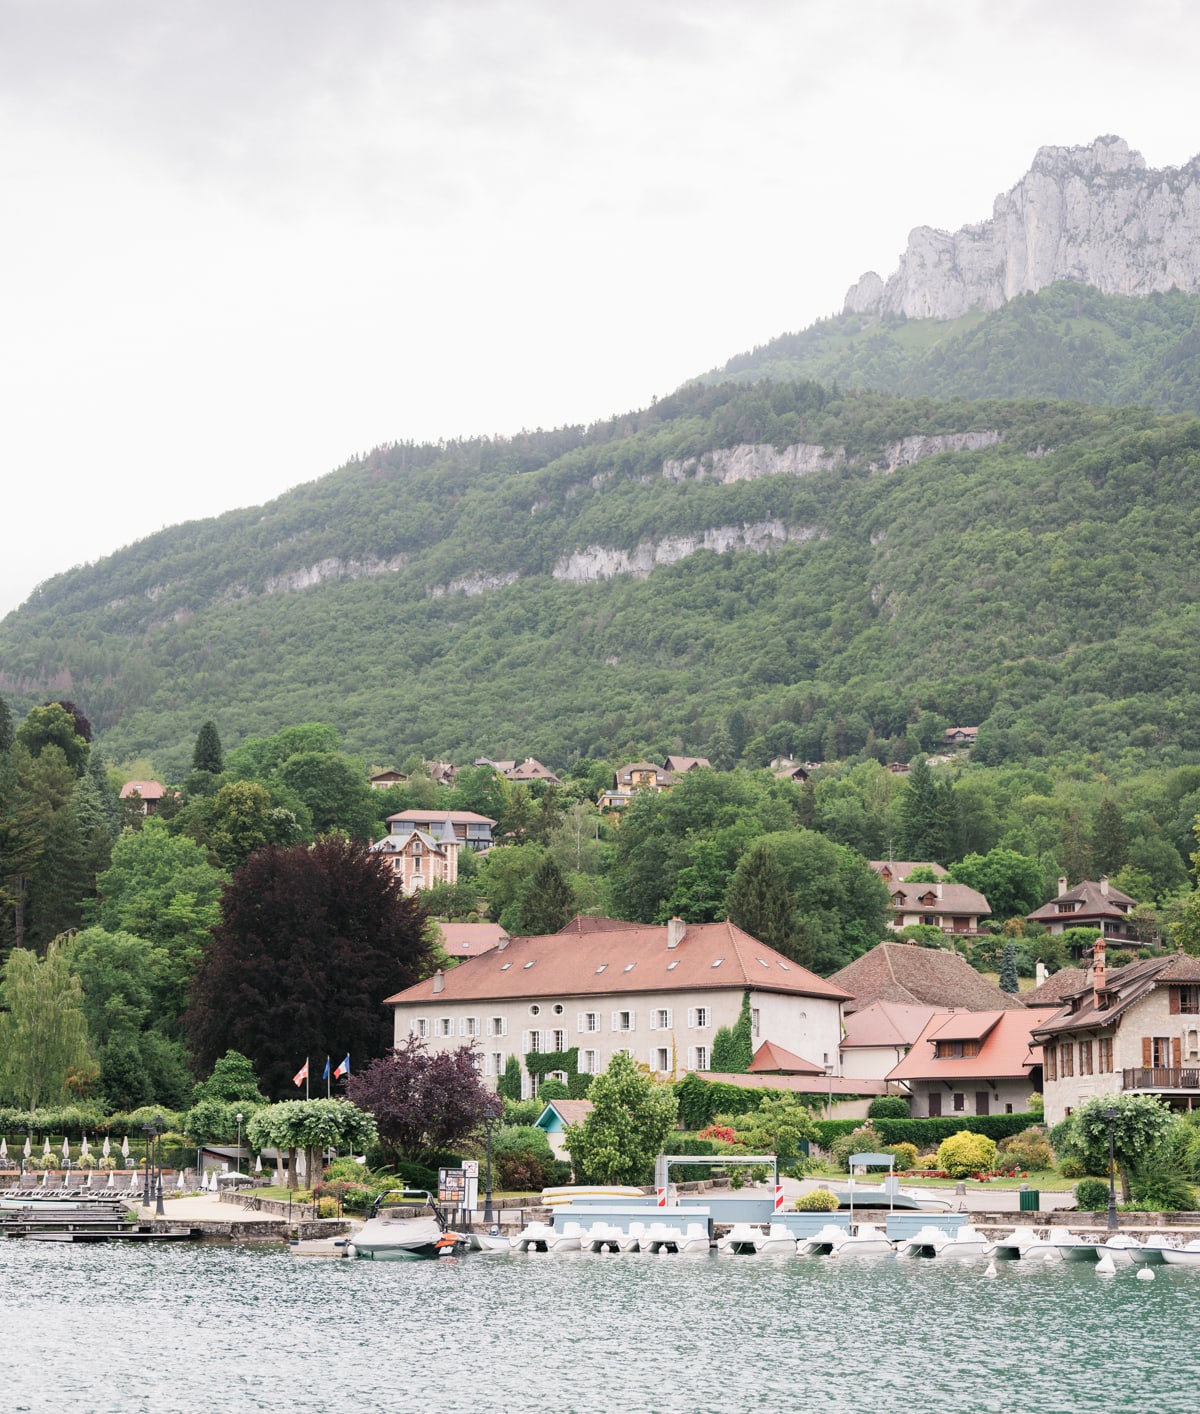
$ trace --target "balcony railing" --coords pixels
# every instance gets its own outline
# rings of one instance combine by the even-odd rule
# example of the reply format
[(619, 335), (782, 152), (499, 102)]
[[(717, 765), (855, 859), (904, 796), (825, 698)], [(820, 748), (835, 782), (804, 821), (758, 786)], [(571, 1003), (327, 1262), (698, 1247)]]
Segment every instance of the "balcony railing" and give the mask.
[(1149, 1067), (1127, 1068), (1123, 1070), (1122, 1089), (1130, 1090), (1200, 1090), (1200, 1066), (1187, 1067)]

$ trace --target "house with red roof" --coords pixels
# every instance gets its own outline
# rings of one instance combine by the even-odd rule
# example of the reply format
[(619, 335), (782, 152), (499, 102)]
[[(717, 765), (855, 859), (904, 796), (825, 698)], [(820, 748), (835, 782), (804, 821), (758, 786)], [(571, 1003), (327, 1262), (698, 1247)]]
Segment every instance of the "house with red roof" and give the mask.
[(147, 817), (156, 814), (160, 802), (167, 793), (165, 787), (159, 782), (152, 780), (135, 780), (125, 783), (118, 794), (121, 801), (134, 800), (140, 802), (141, 813)]
[(1042, 1089), (1042, 1053), (1031, 1034), (1038, 1021), (1038, 1014), (1019, 1007), (1011, 1010), (937, 1012), (930, 1018), (908, 1054), (888, 1072), (886, 1080), (909, 1091), (912, 1117), (933, 1117), (1024, 1112), (1030, 1095)]
[(904, 1003), (881, 999), (846, 1014), (840, 1050), (842, 1075), (871, 1079), (882, 1079), (907, 1055), (938, 1008), (927, 1004)]
[[(576, 1052), (579, 1073), (601, 1073), (619, 1050), (661, 1076), (707, 1070), (716, 1029), (735, 1026), (745, 994), (749, 994), (755, 1050), (779, 1064), (804, 1064), (815, 1077), (837, 1067), (845, 992), (727, 922), (688, 925), (676, 918), (664, 926), (578, 918), (556, 935), (513, 938), (390, 997), (397, 1046), (413, 1034), (437, 1051), (477, 1042), (484, 1074), (494, 1082), (503, 1074), (510, 1054)], [(534, 1094), (535, 1082), (525, 1073), (525, 1092)], [(772, 1051), (760, 1052), (769, 1039)]]

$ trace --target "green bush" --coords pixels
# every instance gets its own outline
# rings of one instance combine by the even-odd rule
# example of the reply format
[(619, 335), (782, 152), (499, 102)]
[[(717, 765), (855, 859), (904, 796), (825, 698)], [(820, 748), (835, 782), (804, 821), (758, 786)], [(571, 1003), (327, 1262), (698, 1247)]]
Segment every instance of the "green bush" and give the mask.
[(868, 1118), (873, 1120), (879, 1118), (889, 1118), (908, 1119), (910, 1115), (910, 1103), (906, 1097), (895, 1095), (876, 1096), (870, 1103), (868, 1110)]
[(502, 1190), (523, 1192), (539, 1190), (553, 1183), (555, 1158), (545, 1133), (534, 1125), (506, 1126), (497, 1131), (493, 1140), (493, 1185)]
[(831, 1146), (831, 1156), (840, 1171), (848, 1170), (850, 1154), (860, 1152), (880, 1152), (882, 1148), (882, 1137), (870, 1124), (859, 1127), (835, 1139)]
[(1036, 1127), (1031, 1127), (1016, 1135), (1002, 1140), (998, 1146), (997, 1165), (1002, 1162), (1022, 1171), (1041, 1171), (1053, 1168), (1055, 1156), (1044, 1131)]
[(1183, 1174), (1174, 1168), (1150, 1164), (1132, 1175), (1130, 1181), (1131, 1207), (1150, 1212), (1173, 1212), (1194, 1211), (1197, 1205), (1196, 1191)]
[(539, 1085), (537, 1099), (543, 1107), (549, 1100), (570, 1099), (570, 1090), (566, 1082), (553, 1078), (549, 1078), (542, 1081)]
[(832, 1191), (823, 1187), (819, 1187), (798, 1197), (794, 1203), (794, 1210), (799, 1211), (810, 1211), (831, 1212), (840, 1208), (840, 1200)]
[(996, 1154), (996, 1145), (988, 1136), (964, 1130), (943, 1140), (937, 1151), (938, 1167), (957, 1179), (965, 1178), (973, 1174), (991, 1172)]
[(438, 1176), (437, 1171), (426, 1166), (409, 1161), (400, 1161), (393, 1166), (394, 1179), (387, 1179), (387, 1188), (403, 1188), (424, 1189), (436, 1195)]
[(1040, 1116), (1024, 1114), (905, 1119), (876, 1119), (871, 1122), (885, 1144), (912, 1142), (922, 1151), (937, 1146), (943, 1139), (964, 1131), (985, 1135), (998, 1142), (1007, 1137), (1016, 1135), (1038, 1121)]
[(1080, 1160), (1069, 1158), (1062, 1161), (1059, 1165), (1059, 1172), (1062, 1177), (1069, 1179), (1081, 1179), (1088, 1175), (1085, 1165)]
[(893, 1154), (895, 1158), (895, 1167), (897, 1171), (910, 1170), (917, 1167), (918, 1155), (918, 1150), (915, 1144), (905, 1142), (899, 1144), (886, 1146), (881, 1152)]
[(1109, 1186), (1106, 1181), (1098, 1178), (1085, 1177), (1074, 1186), (1077, 1210), (1093, 1212), (1107, 1209), (1109, 1198)]
[(322, 1219), (339, 1217), (339, 1206), (337, 1198), (330, 1196), (321, 1196), (317, 1201), (317, 1216)]

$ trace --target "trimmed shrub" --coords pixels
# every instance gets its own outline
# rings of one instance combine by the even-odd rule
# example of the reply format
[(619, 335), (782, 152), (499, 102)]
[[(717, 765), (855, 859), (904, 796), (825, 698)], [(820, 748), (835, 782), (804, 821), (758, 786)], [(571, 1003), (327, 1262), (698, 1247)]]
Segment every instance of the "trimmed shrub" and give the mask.
[(848, 1170), (850, 1154), (860, 1152), (879, 1152), (882, 1147), (882, 1139), (878, 1132), (870, 1125), (864, 1125), (836, 1138), (831, 1146), (831, 1157), (840, 1170)]
[(493, 1176), (494, 1186), (507, 1191), (534, 1191), (550, 1185), (553, 1179), (555, 1159), (545, 1132), (533, 1126), (510, 1126), (498, 1130), (493, 1141)]
[(996, 1154), (996, 1145), (989, 1137), (964, 1130), (943, 1140), (937, 1151), (938, 1166), (955, 1179), (965, 1178), (973, 1174), (991, 1172)]
[(917, 1145), (910, 1143), (900, 1143), (900, 1144), (885, 1146), (882, 1152), (894, 1154), (895, 1158), (895, 1168), (899, 1171), (917, 1168), (918, 1154)]
[(1011, 1163), (1012, 1167), (1026, 1171), (1047, 1170), (1054, 1165), (1055, 1156), (1043, 1130), (1031, 1126), (1015, 1136), (1002, 1140), (998, 1147), (997, 1162)]
[(1040, 1120), (1040, 1116), (1026, 1114), (961, 1116), (939, 1118), (893, 1119), (880, 1118), (871, 1122), (885, 1144), (912, 1142), (921, 1150), (934, 1147), (946, 1138), (964, 1131), (985, 1135), (997, 1142), (1007, 1137), (1016, 1135)]
[(868, 1118), (872, 1120), (879, 1118), (908, 1119), (910, 1115), (910, 1104), (908, 1099), (902, 1096), (894, 1095), (886, 1095), (874, 1097), (868, 1108)]
[(1074, 1190), (1077, 1208), (1082, 1211), (1101, 1211), (1107, 1209), (1109, 1197), (1109, 1186), (1106, 1181), (1098, 1178), (1085, 1177), (1075, 1185)]
[(798, 1197), (794, 1203), (794, 1210), (799, 1211), (809, 1211), (832, 1212), (840, 1208), (840, 1200), (830, 1189), (819, 1187)]
[(322, 1219), (339, 1217), (339, 1206), (337, 1198), (332, 1196), (322, 1196), (317, 1201), (317, 1216)]

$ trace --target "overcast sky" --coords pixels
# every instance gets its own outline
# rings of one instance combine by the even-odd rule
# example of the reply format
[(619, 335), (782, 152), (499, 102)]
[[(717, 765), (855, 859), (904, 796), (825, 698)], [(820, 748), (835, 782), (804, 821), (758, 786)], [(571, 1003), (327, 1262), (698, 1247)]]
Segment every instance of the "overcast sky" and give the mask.
[(261, 502), (378, 444), (591, 421), (643, 404), (736, 353), (834, 312), (864, 269), (890, 274), (913, 225), (957, 226), (989, 217), (994, 196), (1018, 182), (1041, 144), (1075, 145), (1117, 132), (1156, 166), (1180, 166), (1200, 150), (1195, 92), (1200, 6), (1189, 0), (741, 0), (423, 0), (0, 0), (0, 300), (1, 614), (49, 577), (172, 523)]

